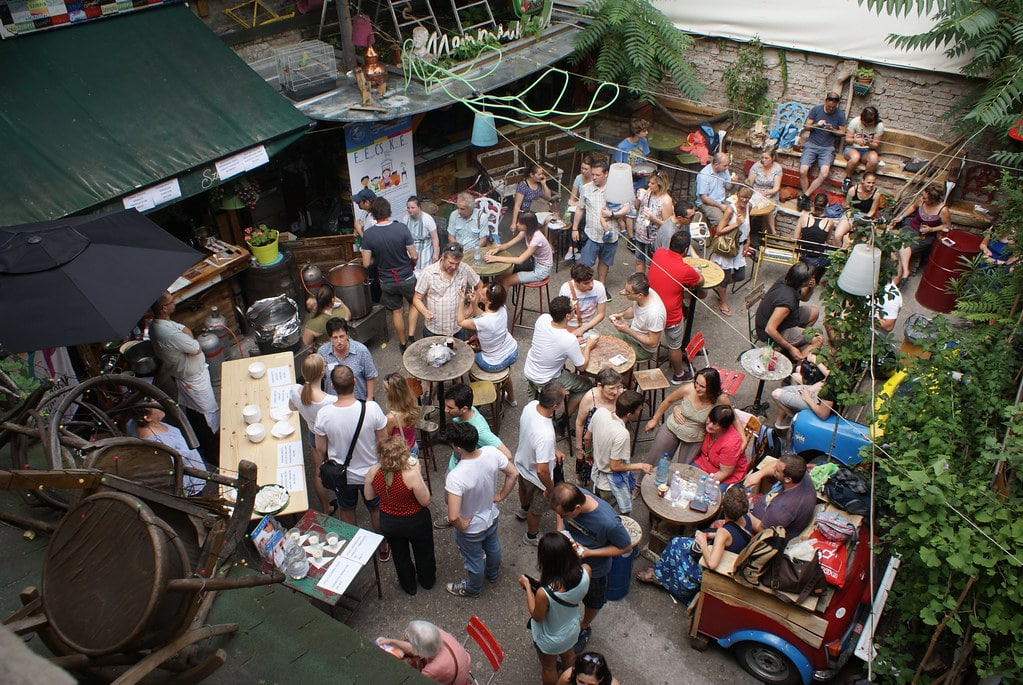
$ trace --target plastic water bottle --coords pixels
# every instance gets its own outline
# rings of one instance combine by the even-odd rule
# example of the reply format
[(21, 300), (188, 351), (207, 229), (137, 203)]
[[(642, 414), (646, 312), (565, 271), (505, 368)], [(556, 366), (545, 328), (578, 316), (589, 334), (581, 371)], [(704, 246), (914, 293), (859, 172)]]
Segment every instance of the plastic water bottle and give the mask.
[(481, 264), (481, 252), (479, 247), (474, 248), (474, 261), (477, 265)]
[(720, 485), (718, 481), (716, 479), (708, 481), (706, 491), (706, 500), (709, 507), (716, 507), (720, 501), (721, 496)]
[(708, 480), (706, 475), (703, 475), (700, 480), (695, 494), (694, 501), (699, 502), (707, 502), (707, 492)]
[(665, 451), (658, 462), (655, 473), (655, 484), (659, 486), (667, 483), (670, 469), (670, 459), (669, 454)]
[(671, 479), (671, 484), (669, 490), (669, 498), (673, 504), (678, 503), (682, 497), (682, 476), (677, 472), (673, 472)]

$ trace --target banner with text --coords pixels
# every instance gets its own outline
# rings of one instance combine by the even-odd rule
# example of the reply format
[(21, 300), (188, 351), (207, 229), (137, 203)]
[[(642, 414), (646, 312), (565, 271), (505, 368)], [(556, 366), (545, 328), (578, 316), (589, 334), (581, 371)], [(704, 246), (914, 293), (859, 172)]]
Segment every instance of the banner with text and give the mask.
[(351, 123), (345, 126), (345, 134), (348, 168), (351, 181), (351, 192), (353, 196), (366, 187), (390, 202), (394, 219), (399, 220), (405, 215), (407, 197), (416, 194), (416, 186), (411, 118), (407, 117), (390, 122)]

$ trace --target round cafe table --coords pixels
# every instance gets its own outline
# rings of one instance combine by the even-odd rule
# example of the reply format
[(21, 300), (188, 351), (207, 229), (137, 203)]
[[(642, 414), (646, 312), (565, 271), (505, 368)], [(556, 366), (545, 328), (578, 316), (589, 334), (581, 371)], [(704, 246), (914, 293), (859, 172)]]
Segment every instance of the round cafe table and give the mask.
[[(725, 275), (724, 270), (717, 264), (709, 260), (697, 257), (685, 257), (684, 262), (698, 271), (704, 280), (697, 288), (701, 290), (709, 290), (720, 285), (724, 281)], [(689, 344), (697, 306), (697, 300), (696, 296), (691, 296), (686, 318), (686, 325), (683, 342), (683, 348)]]
[[(596, 376), (604, 367), (611, 367), (624, 376), (633, 369), (636, 362), (636, 353), (632, 346), (622, 339), (608, 335), (599, 335), (597, 343), (591, 352), (588, 366), (581, 372), (587, 375)], [(609, 360), (619, 354), (626, 358), (625, 362), (615, 365)]]
[[(659, 496), (653, 474), (643, 477), (641, 485), (641, 495), (649, 513), (649, 522), (651, 531), (648, 544), (644, 551), (644, 556), (659, 555), (674, 536), (681, 535), (691, 535), (701, 525), (716, 518), (721, 503), (709, 507), (706, 512), (697, 512), (688, 507), (678, 507), (673, 505), (670, 500)], [(668, 478), (670, 484), (672, 473), (678, 472), (684, 480), (699, 483), (700, 477), (707, 474), (696, 466), (673, 462)]]
[(757, 392), (753, 403), (743, 409), (744, 411), (761, 416), (766, 416), (766, 411), (770, 406), (769, 402), (762, 401), (762, 395), (766, 381), (779, 381), (791, 375), (793, 368), (791, 361), (784, 355), (774, 351), (775, 370), (769, 370), (761, 358), (765, 348), (759, 347), (748, 350), (740, 355), (739, 360), (741, 366), (745, 372), (759, 380)]
[(449, 338), (442, 336), (432, 336), (412, 342), (403, 354), (403, 365), (409, 374), (421, 380), (437, 384), (437, 400), (440, 428), (443, 432), (445, 425), (444, 398), (444, 383), (461, 377), (471, 369), (475, 359), (475, 351), (464, 341), (453, 339), (455, 356), (443, 365), (435, 367), (426, 361), (426, 354), (431, 345), (437, 343), (444, 344)]
[[(465, 261), (481, 279), (486, 280), (505, 273), (513, 269), (513, 264), (501, 262), (496, 262), (488, 263), (482, 260), (482, 254), (490, 248), (481, 248), (481, 262), (476, 265), (473, 254), (467, 254)], [(500, 250), (497, 254), (507, 255), (506, 251)]]

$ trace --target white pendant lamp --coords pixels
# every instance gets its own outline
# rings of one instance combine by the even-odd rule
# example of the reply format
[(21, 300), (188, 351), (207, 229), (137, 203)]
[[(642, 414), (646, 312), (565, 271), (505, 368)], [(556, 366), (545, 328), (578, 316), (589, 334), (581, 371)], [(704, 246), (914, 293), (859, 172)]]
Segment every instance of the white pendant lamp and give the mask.
[(471, 145), (478, 147), (488, 147), (496, 145), (498, 141), (494, 116), (487, 112), (476, 112), (473, 127), (471, 138)]
[(881, 250), (861, 243), (854, 246), (837, 282), (838, 287), (845, 292), (852, 295), (866, 297), (871, 296), (876, 292), (878, 285), (881, 257)]
[(625, 163), (612, 163), (610, 167), (605, 188), (605, 198), (607, 202), (622, 204), (632, 204), (635, 200), (635, 195), (633, 183), (632, 169), (630, 165)]

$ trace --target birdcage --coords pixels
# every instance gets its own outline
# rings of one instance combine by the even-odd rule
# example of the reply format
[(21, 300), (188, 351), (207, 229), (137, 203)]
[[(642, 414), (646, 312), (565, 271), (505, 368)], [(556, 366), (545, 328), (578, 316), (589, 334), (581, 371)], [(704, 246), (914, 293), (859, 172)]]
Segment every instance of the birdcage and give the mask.
[(332, 46), (321, 41), (311, 40), (280, 49), (276, 54), (278, 80), (283, 93), (293, 101), (301, 101), (337, 88), (338, 69)]

